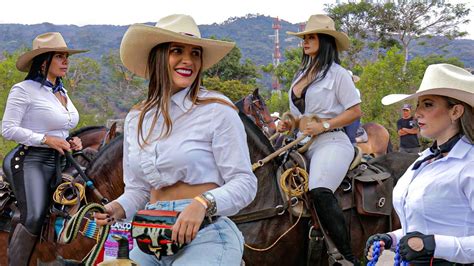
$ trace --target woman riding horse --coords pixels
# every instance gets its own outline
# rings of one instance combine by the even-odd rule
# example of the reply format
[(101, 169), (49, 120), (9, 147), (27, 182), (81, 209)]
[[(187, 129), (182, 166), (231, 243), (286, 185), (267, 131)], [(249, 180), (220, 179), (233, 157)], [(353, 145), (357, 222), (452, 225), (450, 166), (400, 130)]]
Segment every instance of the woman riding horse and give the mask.
[[(344, 33), (335, 30), (334, 21), (326, 15), (314, 15), (309, 18), (304, 31), (290, 34), (303, 38), (303, 56), (300, 69), (297, 73), (289, 91), (290, 99), (290, 109), (293, 115), (299, 117), (303, 115), (317, 115), (323, 122), (308, 122), (305, 128), (300, 128), (304, 134), (316, 137), (306, 154), (310, 162), (309, 184), (310, 194), (322, 225), (328, 232), (337, 247), (346, 260), (357, 263), (352, 251), (343, 212), (339, 206), (334, 193), (344, 179), (354, 155), (354, 148), (342, 128), (352, 123), (361, 116), (360, 99), (349, 72), (339, 65), (339, 52), (347, 49), (350, 44), (348, 36)], [(289, 125), (285, 122), (279, 124), (281, 132), (288, 130)]]
[(80, 139), (76, 137), (66, 142), (70, 130), (78, 124), (79, 114), (63, 86), (62, 79), (66, 74), (68, 69), (68, 58), (70, 54), (86, 52), (82, 50), (70, 50), (59, 32), (51, 32), (37, 36), (33, 41), (33, 49), (21, 55), (18, 59), (16, 65), (17, 69), (23, 72), (28, 72), (25, 80), (13, 86), (8, 97), (2, 124), (2, 135), (7, 139), (16, 141), (20, 144), (5, 157), (3, 167), (4, 171), (10, 179), (20, 211), (20, 221), (13, 232), (8, 251), (9, 265), (27, 265), (43, 223), (50, 202), (52, 186), (55, 187), (57, 173), (62, 171), (58, 168), (66, 162), (58, 156), (66, 151), (83, 149)]

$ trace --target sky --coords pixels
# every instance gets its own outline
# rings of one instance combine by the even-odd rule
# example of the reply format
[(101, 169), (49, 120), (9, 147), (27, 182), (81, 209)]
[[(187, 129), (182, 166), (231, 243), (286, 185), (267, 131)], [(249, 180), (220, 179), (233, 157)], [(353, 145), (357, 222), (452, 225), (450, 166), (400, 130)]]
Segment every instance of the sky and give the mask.
[[(293, 23), (304, 22), (313, 14), (323, 13), (324, 4), (334, 4), (337, 0), (170, 0), (166, 1), (161, 0), (41, 0), (2, 0), (0, 11), (0, 23), (34, 24), (48, 22), (55, 24), (72, 24), (80, 26), (95, 24), (127, 25), (135, 23), (154, 22), (167, 15), (178, 13), (191, 15), (195, 20), (197, 24), (204, 24), (221, 23), (231, 17), (240, 17), (249, 14), (260, 14), (279, 18)], [(466, 2), (472, 11), (470, 15), (471, 24), (461, 29), (469, 31), (469, 39), (474, 39), (474, 0), (445, 0), (452, 3)], [(348, 0), (341, 0), (342, 3)]]

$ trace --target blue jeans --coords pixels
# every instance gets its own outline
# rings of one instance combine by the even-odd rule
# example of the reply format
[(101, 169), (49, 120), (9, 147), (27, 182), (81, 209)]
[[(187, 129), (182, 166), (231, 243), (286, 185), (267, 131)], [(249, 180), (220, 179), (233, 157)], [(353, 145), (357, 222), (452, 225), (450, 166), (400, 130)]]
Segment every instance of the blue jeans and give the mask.
[[(153, 255), (149, 255), (142, 252), (134, 240), (134, 246), (130, 254), (130, 258), (138, 263), (142, 266), (155, 265), (240, 265), (242, 260), (244, 244), (244, 239), (242, 234), (234, 223), (228, 217), (220, 217), (214, 222), (199, 231), (195, 239), (176, 254), (172, 256), (162, 256), (160, 261)], [(186, 200), (166, 201), (162, 201), (147, 205), (144, 209), (161, 210), (183, 211), (186, 206), (192, 201), (186, 198)]]

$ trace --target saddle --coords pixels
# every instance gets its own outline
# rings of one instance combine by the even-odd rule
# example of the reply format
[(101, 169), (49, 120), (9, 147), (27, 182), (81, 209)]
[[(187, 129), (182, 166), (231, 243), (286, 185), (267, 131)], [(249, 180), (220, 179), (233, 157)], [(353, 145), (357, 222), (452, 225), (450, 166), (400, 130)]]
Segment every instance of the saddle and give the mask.
[[(354, 151), (354, 158), (347, 173), (345, 178), (335, 193), (342, 210), (347, 210), (352, 208), (356, 209), (358, 214), (365, 216), (387, 216), (391, 215), (392, 209), (392, 193), (394, 182), (390, 174), (386, 171), (370, 164), (371, 163), (362, 160), (362, 153), (357, 146)], [(311, 213), (307, 208), (301, 197), (295, 197), (284, 192), (281, 185), (279, 186), (281, 195), (285, 202), (289, 202), (289, 212), (294, 216), (310, 217)], [(287, 170), (297, 166), (309, 173), (309, 165), (305, 157), (294, 150), (289, 153), (278, 171), (278, 177)], [(287, 184), (287, 186), (295, 187), (299, 184)], [(284, 181), (280, 180), (280, 184)]]

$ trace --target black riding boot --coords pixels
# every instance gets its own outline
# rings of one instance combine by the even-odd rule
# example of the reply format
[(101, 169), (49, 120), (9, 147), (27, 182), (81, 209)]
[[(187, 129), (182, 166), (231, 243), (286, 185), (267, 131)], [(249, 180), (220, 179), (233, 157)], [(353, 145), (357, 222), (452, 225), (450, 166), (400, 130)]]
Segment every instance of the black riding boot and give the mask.
[(20, 223), (16, 225), (15, 230), (11, 239), (8, 250), (8, 266), (27, 266), (37, 239), (37, 236), (32, 234)]
[(352, 252), (351, 248), (349, 235), (343, 213), (334, 194), (329, 188), (314, 188), (309, 192), (314, 204), (320, 221), (339, 251), (344, 257), (345, 259), (354, 263), (355, 266), (359, 264), (358, 260), (356, 261)]

